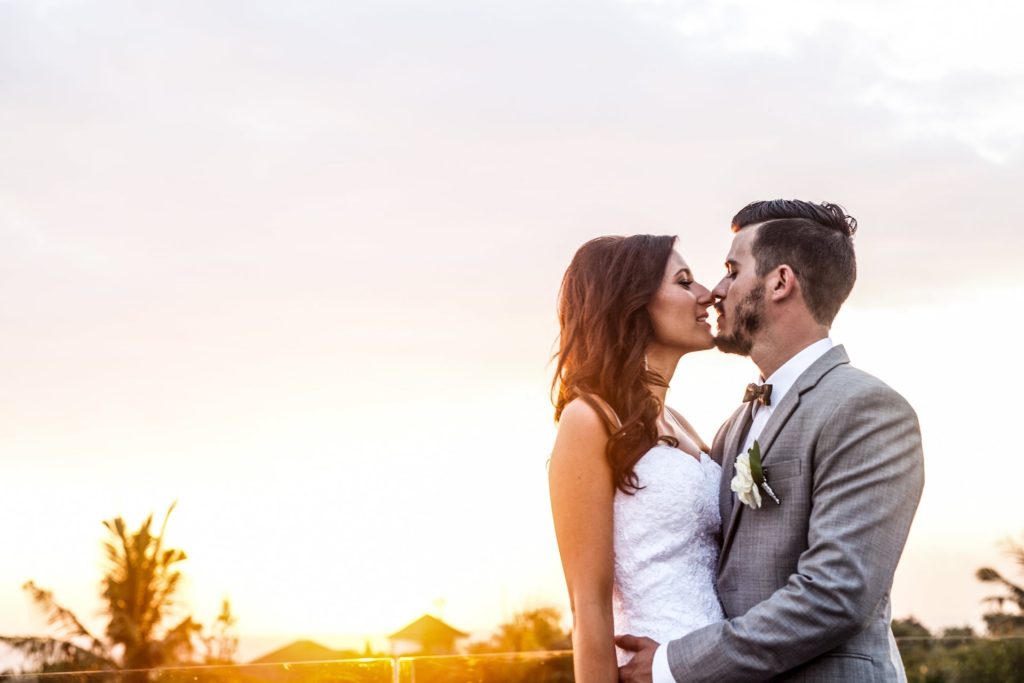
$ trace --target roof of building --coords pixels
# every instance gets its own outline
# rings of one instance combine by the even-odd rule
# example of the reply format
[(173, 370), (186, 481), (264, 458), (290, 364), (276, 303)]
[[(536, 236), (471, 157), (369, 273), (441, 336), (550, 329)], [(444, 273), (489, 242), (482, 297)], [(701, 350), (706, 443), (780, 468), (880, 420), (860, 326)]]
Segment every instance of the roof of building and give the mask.
[(441, 637), (450, 637), (459, 638), (468, 637), (468, 634), (456, 629), (437, 618), (428, 614), (422, 616), (398, 631), (388, 636), (389, 640), (407, 640), (423, 642)]
[(291, 643), (251, 661), (252, 664), (295, 662), (324, 661), (349, 658), (359, 655), (353, 651), (339, 650), (334, 650), (310, 640), (300, 640)]

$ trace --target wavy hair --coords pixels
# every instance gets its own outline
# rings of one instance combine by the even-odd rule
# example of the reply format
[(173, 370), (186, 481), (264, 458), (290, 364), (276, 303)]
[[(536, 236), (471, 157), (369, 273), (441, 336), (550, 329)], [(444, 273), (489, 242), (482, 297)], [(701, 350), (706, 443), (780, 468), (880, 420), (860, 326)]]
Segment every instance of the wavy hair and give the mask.
[[(630, 495), (641, 488), (634, 467), (644, 453), (661, 440), (674, 441), (672, 437), (658, 437), (657, 420), (662, 410), (661, 401), (650, 391), (650, 386), (667, 386), (666, 380), (646, 367), (645, 350), (655, 337), (647, 307), (661, 284), (676, 238), (671, 236), (636, 235), (628, 237), (608, 236), (590, 240), (577, 250), (564, 276), (559, 295), (558, 313), (560, 328), (555, 375), (552, 384), (556, 423), (567, 403), (578, 397), (586, 401), (604, 418), (609, 434), (606, 451), (616, 488)], [(610, 416), (602, 401), (615, 414)]]

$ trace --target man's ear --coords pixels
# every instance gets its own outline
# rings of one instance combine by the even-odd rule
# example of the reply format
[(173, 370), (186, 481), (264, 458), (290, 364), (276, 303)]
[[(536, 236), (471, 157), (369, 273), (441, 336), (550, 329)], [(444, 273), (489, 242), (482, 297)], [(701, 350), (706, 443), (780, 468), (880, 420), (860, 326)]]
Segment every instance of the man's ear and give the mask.
[(774, 273), (770, 280), (770, 290), (769, 295), (772, 301), (780, 302), (792, 296), (798, 291), (799, 287), (795, 273), (791, 267), (784, 263), (776, 268)]

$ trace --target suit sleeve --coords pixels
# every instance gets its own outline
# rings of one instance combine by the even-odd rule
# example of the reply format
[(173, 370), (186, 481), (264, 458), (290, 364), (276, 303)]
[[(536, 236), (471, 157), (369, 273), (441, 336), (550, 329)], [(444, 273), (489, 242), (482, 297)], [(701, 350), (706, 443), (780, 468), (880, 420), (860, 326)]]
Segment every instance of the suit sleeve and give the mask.
[(668, 658), (675, 679), (688, 683), (707, 681), (759, 681), (771, 678), (834, 648), (862, 630), (875, 618), (880, 603), (889, 590), (923, 489), (924, 473), (920, 432), (916, 414), (903, 398), (887, 387), (871, 386), (838, 403), (819, 434), (815, 449), (812, 479), (812, 508), (809, 524), (807, 549), (799, 556), (796, 570), (783, 587), (742, 616), (707, 626), (668, 644)]

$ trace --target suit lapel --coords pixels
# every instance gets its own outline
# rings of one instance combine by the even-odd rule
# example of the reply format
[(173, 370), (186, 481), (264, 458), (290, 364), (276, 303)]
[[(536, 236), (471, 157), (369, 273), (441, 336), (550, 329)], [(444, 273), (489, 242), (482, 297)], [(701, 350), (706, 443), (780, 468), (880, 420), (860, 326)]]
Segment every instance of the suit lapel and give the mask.
[(739, 510), (743, 505), (735, 501), (730, 485), (732, 479), (734, 475), (734, 464), (743, 439), (747, 432), (752, 421), (750, 404), (743, 404), (734, 417), (726, 439), (723, 455), (722, 477), (720, 484), (720, 508), (723, 525), (723, 544), (719, 559), (719, 567), (732, 537), (732, 533)]
[(757, 439), (760, 449), (762, 462), (767, 459), (771, 446), (779, 433), (800, 402), (800, 393), (795, 386), (785, 395), (780, 404), (776, 406)]
[[(729, 482), (734, 474), (735, 452), (739, 447), (738, 443), (749, 424), (749, 411), (744, 403), (729, 419), (721, 455), (721, 463), (722, 473), (720, 485), (720, 504), (721, 520), (728, 520), (733, 501)], [(748, 424), (742, 424), (746, 418)]]

